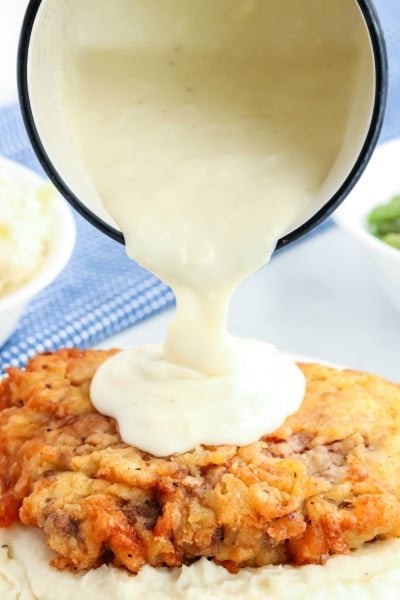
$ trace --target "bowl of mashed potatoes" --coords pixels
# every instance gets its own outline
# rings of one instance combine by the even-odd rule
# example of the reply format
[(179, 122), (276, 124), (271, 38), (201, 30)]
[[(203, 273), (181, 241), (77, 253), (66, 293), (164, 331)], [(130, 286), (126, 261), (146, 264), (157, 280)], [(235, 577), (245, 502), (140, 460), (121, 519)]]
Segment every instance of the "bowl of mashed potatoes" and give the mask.
[(68, 262), (75, 244), (75, 224), (70, 210), (51, 186), (33, 172), (14, 162), (1, 158), (0, 163), (0, 345), (4, 343), (15, 329), (29, 301), (56, 278)]

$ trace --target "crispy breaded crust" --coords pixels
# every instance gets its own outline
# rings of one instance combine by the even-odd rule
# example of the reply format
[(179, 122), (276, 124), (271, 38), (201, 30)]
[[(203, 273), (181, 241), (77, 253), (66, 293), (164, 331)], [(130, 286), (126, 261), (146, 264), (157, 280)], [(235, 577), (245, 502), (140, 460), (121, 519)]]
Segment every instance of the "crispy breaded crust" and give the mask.
[(122, 443), (114, 420), (97, 413), (89, 400), (89, 385), (95, 370), (112, 352), (65, 350), (31, 359), (25, 372), (13, 367), (0, 385), (0, 524), (4, 528), (19, 520), (24, 524), (41, 528), (50, 548), (56, 553), (53, 564), (60, 569), (86, 570), (110, 561), (135, 573), (144, 565), (179, 567), (205, 555), (235, 572), (241, 567), (283, 563), (321, 563), (328, 554), (345, 553), (377, 538), (400, 537), (400, 388), (378, 377), (351, 371), (341, 371), (314, 364), (301, 364), (308, 382), (306, 397), (301, 409), (272, 434), (249, 446), (200, 447), (184, 454), (159, 459)]

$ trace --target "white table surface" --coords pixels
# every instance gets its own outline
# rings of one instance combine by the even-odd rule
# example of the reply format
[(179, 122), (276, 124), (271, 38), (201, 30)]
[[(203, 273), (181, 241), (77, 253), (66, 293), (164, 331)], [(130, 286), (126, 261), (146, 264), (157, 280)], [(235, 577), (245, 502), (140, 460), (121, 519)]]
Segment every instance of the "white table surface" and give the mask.
[[(257, 337), (269, 341), (286, 351), (381, 374), (400, 383), (400, 316), (381, 293), (374, 270), (361, 248), (343, 232), (335, 227), (284, 251), (275, 257), (272, 262), (243, 284), (234, 298), (230, 318), (230, 328), (237, 335)], [(0, 106), (16, 101), (15, 60), (19, 26), (26, 0), (0, 0)], [(140, 324), (104, 342), (105, 347), (114, 346), (125, 347), (162, 339), (172, 311), (167, 311)]]

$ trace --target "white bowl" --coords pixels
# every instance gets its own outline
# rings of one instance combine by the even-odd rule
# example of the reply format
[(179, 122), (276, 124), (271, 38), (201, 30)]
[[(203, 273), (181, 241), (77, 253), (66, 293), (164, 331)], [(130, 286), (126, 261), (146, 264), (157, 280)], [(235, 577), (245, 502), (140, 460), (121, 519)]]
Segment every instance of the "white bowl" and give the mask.
[(365, 249), (375, 266), (380, 284), (388, 299), (400, 310), (400, 250), (386, 244), (368, 232), (366, 223), (368, 214), (372, 208), (379, 204), (383, 204), (390, 200), (393, 195), (400, 194), (400, 139), (396, 139), (378, 147), (361, 179), (345, 201), (335, 214), (335, 221), (355, 238)]
[[(61, 272), (69, 260), (74, 247), (76, 234), (75, 223), (70, 209), (61, 196), (56, 195), (51, 207), (50, 217), (51, 221), (51, 226), (48, 250), (40, 268), (33, 277), (24, 284), (4, 296), (0, 296), (0, 346), (7, 340), (16, 328), (19, 320), (31, 299), (53, 281)], [(10, 174), (10, 177), (22, 183), (36, 185), (41, 183), (42, 179), (32, 171), (16, 163), (0, 157), (0, 167)]]

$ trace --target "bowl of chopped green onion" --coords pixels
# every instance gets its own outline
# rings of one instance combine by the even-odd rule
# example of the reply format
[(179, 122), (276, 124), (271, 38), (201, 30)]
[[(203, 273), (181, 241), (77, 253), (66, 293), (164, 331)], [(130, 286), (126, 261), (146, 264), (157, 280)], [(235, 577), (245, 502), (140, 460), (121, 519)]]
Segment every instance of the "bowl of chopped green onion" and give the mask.
[(362, 177), (335, 214), (335, 220), (337, 224), (349, 233), (366, 252), (372, 263), (382, 290), (390, 301), (400, 310), (400, 139), (396, 139), (378, 147)]

